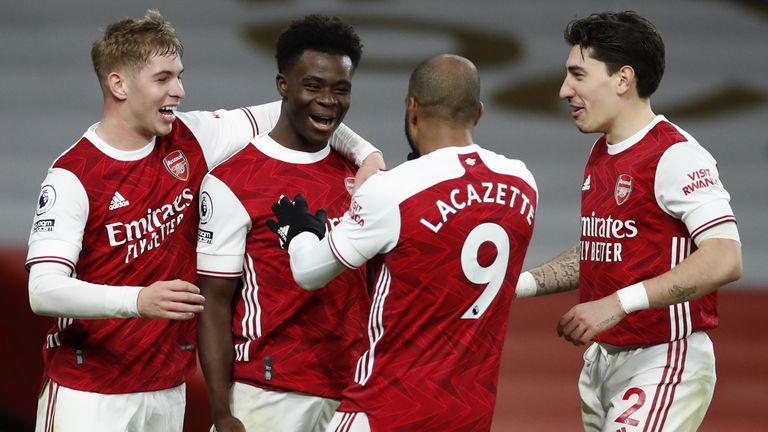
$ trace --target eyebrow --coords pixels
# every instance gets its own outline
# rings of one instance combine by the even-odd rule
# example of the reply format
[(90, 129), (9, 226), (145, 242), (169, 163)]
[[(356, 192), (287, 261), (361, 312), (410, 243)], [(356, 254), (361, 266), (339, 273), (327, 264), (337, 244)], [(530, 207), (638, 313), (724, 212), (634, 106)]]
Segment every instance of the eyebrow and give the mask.
[(567, 70), (572, 73), (580, 72), (584, 72), (586, 71), (583, 67), (575, 65), (572, 65), (567, 67)]
[[(170, 70), (162, 70), (153, 74), (152, 76), (170, 75), (174, 75), (174, 72)], [(184, 71), (184, 69), (180, 70), (182, 71), (179, 71), (178, 75), (182, 75)]]

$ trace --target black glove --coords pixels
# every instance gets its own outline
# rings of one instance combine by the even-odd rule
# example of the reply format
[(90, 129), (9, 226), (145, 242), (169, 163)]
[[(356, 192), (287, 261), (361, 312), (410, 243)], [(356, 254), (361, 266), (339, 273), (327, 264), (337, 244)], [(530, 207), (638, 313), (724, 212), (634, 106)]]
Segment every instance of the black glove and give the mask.
[(326, 232), (326, 224), (327, 214), (324, 209), (319, 209), (314, 215), (309, 211), (306, 199), (302, 194), (297, 194), (293, 202), (286, 197), (282, 197), (279, 202), (272, 205), (272, 210), (278, 220), (269, 219), (265, 222), (271, 231), (278, 235), (281, 248), (287, 249), (292, 239), (302, 232), (313, 232), (319, 239), (323, 239)]

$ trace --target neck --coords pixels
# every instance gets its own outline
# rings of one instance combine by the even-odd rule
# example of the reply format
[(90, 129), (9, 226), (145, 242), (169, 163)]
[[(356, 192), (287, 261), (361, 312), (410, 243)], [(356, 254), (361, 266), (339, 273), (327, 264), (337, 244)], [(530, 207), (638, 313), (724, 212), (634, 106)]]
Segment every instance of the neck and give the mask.
[(313, 142), (308, 140), (302, 136), (291, 126), (289, 121), (281, 116), (273, 129), (268, 134), (273, 140), (282, 146), (292, 150), (300, 151), (310, 153), (318, 152), (327, 146), (327, 141), (319, 142)]
[(154, 136), (143, 133), (137, 130), (126, 120), (124, 116), (112, 115), (105, 110), (99, 124), (96, 129), (97, 135), (107, 144), (119, 150), (126, 151), (132, 151), (140, 149), (147, 145), (154, 137)]
[(441, 121), (421, 118), (418, 129), (418, 148), (420, 154), (425, 155), (440, 148), (451, 147), (463, 147), (473, 144), (472, 133), (472, 128), (465, 126), (458, 126)]
[(611, 126), (609, 131), (605, 133), (607, 144), (615, 144), (623, 141), (630, 137), (648, 125), (655, 117), (650, 105), (650, 99), (639, 99), (634, 102), (624, 107), (615, 118)]

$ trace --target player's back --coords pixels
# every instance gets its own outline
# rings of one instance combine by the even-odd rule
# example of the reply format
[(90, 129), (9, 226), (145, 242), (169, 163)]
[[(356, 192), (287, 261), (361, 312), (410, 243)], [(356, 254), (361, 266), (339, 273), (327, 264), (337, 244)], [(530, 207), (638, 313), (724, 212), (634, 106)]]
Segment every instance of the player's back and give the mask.
[[(500, 355), (505, 336), (510, 303), (533, 230), (537, 191), (532, 176), (523, 164), (472, 145), (441, 149), (372, 179), (370, 187), (362, 186), (358, 205), (366, 207), (373, 202), (367, 195), (374, 195), (399, 215), (398, 222), (386, 222), (394, 247), (375, 260), (377, 270), (369, 324), (369, 347), (356, 366), (354, 383), (347, 391), (340, 411), (365, 411), (373, 428), (416, 430), (489, 430), (495, 401)], [(361, 208), (362, 224), (378, 223)]]

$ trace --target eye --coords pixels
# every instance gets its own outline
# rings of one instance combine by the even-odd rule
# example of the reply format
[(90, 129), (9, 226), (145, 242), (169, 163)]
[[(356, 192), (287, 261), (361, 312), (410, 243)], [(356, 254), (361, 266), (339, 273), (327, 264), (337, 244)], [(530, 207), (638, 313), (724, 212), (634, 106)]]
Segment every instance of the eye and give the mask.
[(344, 86), (339, 86), (334, 88), (334, 90), (333, 90), (335, 94), (343, 96), (348, 95), (351, 93), (351, 87), (346, 85), (342, 85)]

